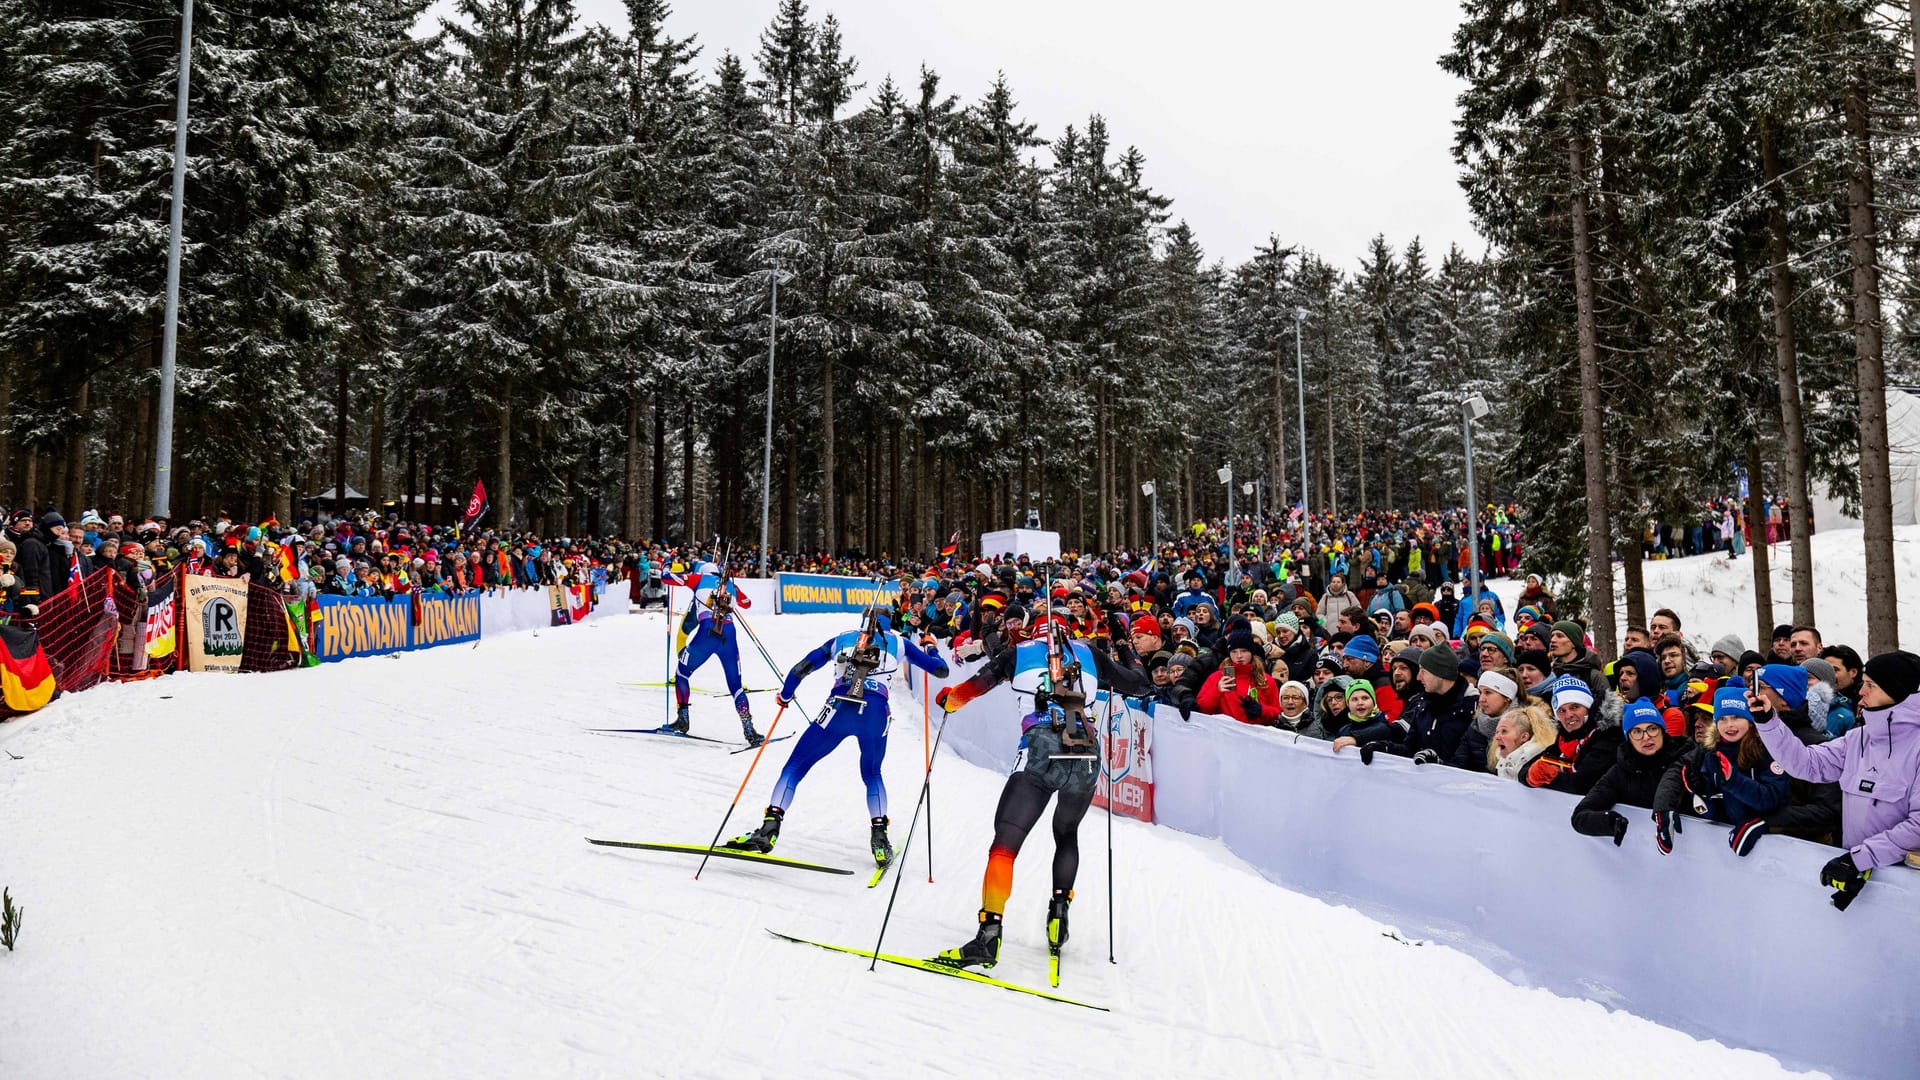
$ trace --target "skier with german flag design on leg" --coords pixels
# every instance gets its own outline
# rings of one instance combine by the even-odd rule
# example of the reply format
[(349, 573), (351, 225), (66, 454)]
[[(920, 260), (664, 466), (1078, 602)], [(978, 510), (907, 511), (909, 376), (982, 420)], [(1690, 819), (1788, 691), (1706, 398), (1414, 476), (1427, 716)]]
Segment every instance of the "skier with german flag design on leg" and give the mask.
[(999, 653), (969, 679), (940, 691), (934, 702), (945, 714), (953, 713), (1002, 682), (1010, 682), (1017, 694), (1032, 695), (1032, 710), (1022, 718), (1023, 733), (1015, 767), (1002, 792), (995, 814), (995, 830), (984, 876), (976, 937), (957, 948), (947, 950), (934, 960), (950, 966), (992, 968), (998, 960), (1005, 906), (1012, 887), (1014, 859), (1051, 798), (1057, 797), (1052, 823), (1055, 847), (1047, 925), (1049, 948), (1056, 974), (1060, 947), (1067, 941), (1068, 913), (1079, 862), (1078, 829), (1092, 802), (1099, 773), (1099, 744), (1087, 705), (1097, 685), (1095, 653), (1086, 644), (1070, 640), (1067, 625), (1058, 614), (1048, 614), (1038, 624), (1034, 638)]

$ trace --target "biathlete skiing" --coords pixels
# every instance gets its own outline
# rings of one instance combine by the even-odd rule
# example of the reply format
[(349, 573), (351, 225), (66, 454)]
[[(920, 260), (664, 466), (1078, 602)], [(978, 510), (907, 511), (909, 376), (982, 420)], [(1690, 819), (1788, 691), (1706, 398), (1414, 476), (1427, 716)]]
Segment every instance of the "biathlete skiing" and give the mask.
[(1033, 708), (1022, 720), (1023, 733), (1014, 770), (1003, 789), (995, 814), (995, 831), (984, 876), (976, 937), (959, 947), (942, 952), (935, 962), (952, 966), (992, 968), (998, 960), (1004, 915), (1018, 852), (1051, 798), (1056, 800), (1052, 824), (1055, 846), (1047, 924), (1049, 951), (1056, 978), (1060, 950), (1068, 938), (1068, 912), (1079, 862), (1078, 829), (1095, 795), (1099, 770), (1099, 741), (1087, 705), (1097, 685), (1095, 653), (1087, 644), (1071, 640), (1062, 616), (1050, 613), (1035, 629), (1034, 638), (996, 653), (973, 677), (938, 692), (934, 703), (948, 715), (1005, 681), (1018, 693), (1032, 696)]
[[(705, 601), (696, 593), (681, 623), (682, 644), (679, 650), (674, 683), (677, 704), (676, 717), (667, 729), (684, 735), (690, 732), (690, 675), (712, 658), (717, 656), (742, 725), (743, 735), (749, 747), (757, 747), (763, 738), (753, 725), (748, 696), (742, 685), (733, 609), (734, 595), (740, 587), (724, 575)], [(742, 595), (742, 607), (748, 603)]]
[(817, 719), (800, 736), (777, 781), (762, 824), (752, 833), (726, 842), (728, 848), (765, 853), (772, 851), (793, 795), (810, 770), (849, 737), (859, 741), (860, 771), (866, 787), (871, 824), (871, 849), (878, 868), (885, 869), (894, 858), (888, 835), (887, 795), (882, 774), (890, 719), (888, 676), (904, 662), (940, 678), (950, 671), (929, 637), (926, 651), (889, 628), (888, 617), (869, 607), (859, 629), (847, 631), (823, 643), (792, 667), (777, 695), (776, 704), (784, 709), (791, 701), (803, 679), (832, 662), (834, 681), (824, 724)]

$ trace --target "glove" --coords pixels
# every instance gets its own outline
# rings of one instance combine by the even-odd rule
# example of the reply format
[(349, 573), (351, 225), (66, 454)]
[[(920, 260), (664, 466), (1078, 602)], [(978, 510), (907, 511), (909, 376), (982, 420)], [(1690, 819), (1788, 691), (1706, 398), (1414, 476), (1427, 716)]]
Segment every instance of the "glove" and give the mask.
[(1617, 847), (1621, 846), (1629, 826), (1629, 822), (1627, 818), (1616, 811), (1609, 810), (1606, 814), (1611, 824), (1613, 841)]
[(1534, 760), (1529, 766), (1525, 776), (1527, 785), (1531, 787), (1548, 787), (1564, 767), (1559, 761), (1542, 757)]
[(1699, 758), (1694, 765), (1683, 771), (1683, 777), (1686, 781), (1688, 790), (1697, 795), (1709, 795), (1718, 793), (1723, 774), (1730, 774), (1731, 766), (1723, 754), (1717, 751), (1710, 751)]
[(775, 702), (777, 709), (783, 709), (791, 704), (791, 700), (776, 693)]
[(1257, 698), (1252, 695), (1247, 695), (1241, 698), (1243, 713), (1249, 720), (1259, 720), (1261, 712), (1261, 707)]
[(1768, 825), (1763, 819), (1756, 817), (1736, 826), (1729, 835), (1729, 845), (1736, 855), (1744, 857), (1751, 853), (1760, 838), (1768, 832)]
[(1360, 755), (1364, 765), (1370, 765), (1376, 752), (1389, 749), (1391, 744), (1383, 740), (1366, 743), (1360, 747)]
[(1836, 889), (1831, 898), (1831, 902), (1838, 910), (1845, 911), (1870, 878), (1871, 872), (1858, 869), (1850, 852), (1844, 852), (1824, 866), (1821, 872), (1821, 884)]
[(944, 687), (934, 696), (934, 704), (945, 713), (950, 713), (959, 709), (959, 702), (953, 701), (952, 687)]
[(1440, 759), (1437, 751), (1429, 748), (1421, 750), (1414, 755), (1412, 760), (1417, 765), (1434, 764), (1439, 763)]
[(1677, 811), (1654, 811), (1653, 818), (1656, 828), (1655, 837), (1657, 846), (1663, 855), (1671, 853), (1673, 835), (1682, 832), (1681, 817)]

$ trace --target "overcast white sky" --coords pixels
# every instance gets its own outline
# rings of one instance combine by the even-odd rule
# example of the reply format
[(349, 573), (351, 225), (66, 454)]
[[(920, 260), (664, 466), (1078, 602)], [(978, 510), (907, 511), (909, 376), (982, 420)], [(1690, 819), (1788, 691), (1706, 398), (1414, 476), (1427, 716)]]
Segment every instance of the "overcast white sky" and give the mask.
[[(868, 95), (889, 72), (906, 88), (916, 86), (923, 61), (941, 75), (944, 88), (970, 101), (986, 90), (997, 71), (1005, 71), (1026, 116), (1049, 139), (1096, 111), (1105, 116), (1117, 149), (1136, 144), (1146, 155), (1151, 186), (1174, 199), (1172, 220), (1187, 219), (1211, 256), (1240, 262), (1271, 233), (1351, 270), (1375, 232), (1399, 246), (1418, 234), (1435, 257), (1453, 242), (1477, 254), (1484, 246), (1472, 226), (1449, 152), (1458, 82), (1437, 67), (1458, 16), (1455, 0), (1177, 0), (809, 0), (812, 16), (836, 14)], [(749, 62), (778, 0), (679, 0), (669, 22), (676, 36), (697, 35), (705, 71), (728, 49)], [(575, 0), (584, 19), (625, 29), (622, 0)]]

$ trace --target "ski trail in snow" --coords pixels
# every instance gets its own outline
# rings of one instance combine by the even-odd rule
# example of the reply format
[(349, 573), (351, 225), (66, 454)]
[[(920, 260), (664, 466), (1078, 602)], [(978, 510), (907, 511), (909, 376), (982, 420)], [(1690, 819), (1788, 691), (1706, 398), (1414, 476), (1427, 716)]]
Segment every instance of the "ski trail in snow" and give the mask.
[[(1499, 1017), (1608, 1054), (1554, 1059), (1555, 1077), (1784, 1075), (1770, 1058), (1705, 1042), (1601, 1006), (1512, 985), (1459, 951), (1393, 942), (1376, 921), (1269, 884), (1214, 844), (1121, 819), (1114, 828), (1117, 966), (1106, 963), (1106, 821), (1089, 814), (1060, 994), (1109, 1006), (1104, 1015), (982, 986), (773, 940), (762, 927), (851, 947), (872, 946), (892, 885), (866, 890), (867, 812), (851, 743), (817, 766), (792, 804), (777, 854), (861, 871), (846, 878), (715, 859), (695, 883), (696, 857), (589, 846), (582, 837), (704, 843), (717, 827), (750, 759), (658, 740), (593, 738), (582, 727), (662, 724), (666, 698), (622, 690), (619, 680), (656, 677), (664, 655), (658, 620), (623, 616), (579, 627), (271, 676), (192, 675), (88, 691), (0, 729), (0, 742), (26, 759), (0, 769), (0, 820), (9, 823), (0, 876), (32, 911), (18, 952), (1, 956), (0, 1062), (11, 1077), (120, 1076), (1059, 1076), (1091, 1067), (1145, 1075), (1540, 1076), (1538, 1041), (1487, 1038)], [(888, 952), (927, 956), (970, 936), (1002, 774), (966, 765), (946, 749), (935, 766), (937, 884), (918, 873), (927, 836), (915, 837), (885, 946)], [(1046, 987), (1045, 912), (1053, 844), (1045, 816), (1020, 853), (997, 978)], [(923, 776), (917, 706), (901, 689), (886, 770), (898, 848)], [(752, 624), (778, 659), (792, 661), (852, 617), (755, 615)], [(724, 835), (752, 829), (794, 740), (766, 752)], [(696, 698), (694, 730), (733, 735), (731, 702)], [(1347, 829), (1347, 822), (1272, 822), (1275, 829)]]

